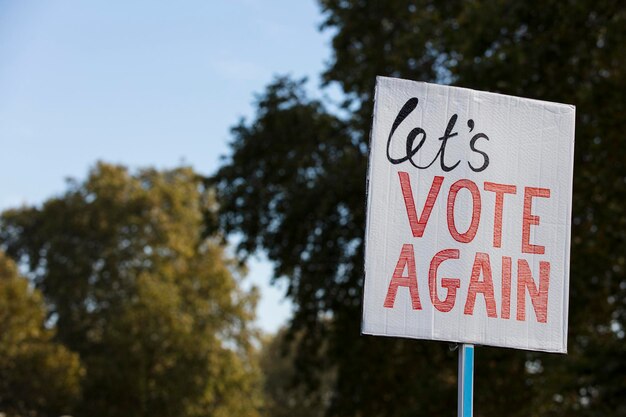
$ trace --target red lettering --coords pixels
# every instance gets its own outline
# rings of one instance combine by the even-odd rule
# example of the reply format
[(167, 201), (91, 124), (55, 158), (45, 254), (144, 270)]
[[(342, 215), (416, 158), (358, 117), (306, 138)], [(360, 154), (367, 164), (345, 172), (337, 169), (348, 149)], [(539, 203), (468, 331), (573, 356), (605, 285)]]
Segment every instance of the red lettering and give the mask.
[[(488, 317), (493, 318), (497, 318), (495, 299), (489, 255), (485, 253), (477, 252), (475, 258), (473, 266), (468, 290), (468, 294), (464, 310), (464, 314), (469, 315), (473, 315), (474, 307), (477, 294), (480, 293), (484, 296)], [(482, 274), (483, 280), (478, 280)]]
[(447, 249), (439, 252), (434, 256), (430, 264), (429, 275), (429, 281), (430, 297), (433, 304), (436, 309), (442, 312), (448, 312), (453, 308), (455, 303), (457, 290), (460, 286), (460, 280), (451, 278), (441, 278), (441, 286), (447, 289), (447, 293), (445, 298), (443, 301), (439, 299), (437, 292), (437, 285), (436, 281), (438, 268), (443, 261), (450, 259), (459, 259), (459, 250), (455, 249)]
[(547, 309), (550, 271), (550, 263), (545, 261), (539, 263), (540, 269), (539, 288), (537, 288), (527, 261), (519, 258), (518, 263), (517, 302), (517, 321), (525, 321), (526, 316), (525, 314), (526, 288), (528, 290), (538, 323), (547, 323)]
[(501, 319), (510, 319), (510, 306), (511, 284), (511, 269), (512, 265), (511, 258), (503, 255), (502, 260), (502, 286), (501, 293), (502, 297), (501, 314)]
[(495, 192), (496, 194), (494, 217), (494, 225), (493, 246), (496, 248), (501, 248), (502, 232), (503, 210), (504, 194), (516, 194), (516, 186), (512, 185), (500, 184), (488, 182), (484, 182), (484, 188), (486, 191)]
[[(462, 179), (457, 181), (451, 186), (447, 203), (447, 216), (448, 226), (451, 236), (457, 241), (463, 243), (468, 243), (473, 240), (477, 232), (480, 219), (481, 209), (481, 201), (479, 189), (473, 181), (465, 179)], [(462, 188), (468, 189), (472, 195), (473, 206), (471, 223), (468, 229), (465, 233), (459, 233), (456, 227), (454, 219), (454, 210), (457, 193)]]
[(444, 179), (444, 177), (439, 176), (435, 176), (430, 189), (423, 209), (421, 214), (418, 219), (415, 202), (412, 191), (409, 174), (405, 172), (399, 171), (398, 173), (406, 210), (413, 236), (417, 238), (422, 236)]
[[(399, 286), (408, 287), (412, 303), (412, 308), (415, 310), (421, 310), (421, 305), (419, 297), (415, 262), (413, 245), (409, 244), (404, 244), (401, 250), (401, 253), (393, 274), (384, 303), (384, 308), (393, 308), (398, 288)], [(408, 269), (406, 277), (402, 275), (406, 267)]]
[(524, 197), (523, 214), (522, 237), (522, 253), (541, 254), (545, 254), (545, 246), (530, 244), (530, 231), (531, 225), (539, 225), (540, 221), (540, 217), (531, 214), (532, 208), (532, 199), (535, 197), (550, 198), (550, 190), (545, 188), (525, 187)]

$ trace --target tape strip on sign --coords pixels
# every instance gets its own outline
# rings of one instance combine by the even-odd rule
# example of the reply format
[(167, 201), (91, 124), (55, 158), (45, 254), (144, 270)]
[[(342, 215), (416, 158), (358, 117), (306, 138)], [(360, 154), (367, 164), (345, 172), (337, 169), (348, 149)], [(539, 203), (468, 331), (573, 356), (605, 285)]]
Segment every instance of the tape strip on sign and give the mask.
[(382, 77), (377, 77), (369, 162), (365, 262), (365, 281), (362, 332), (368, 334), (448, 341), (565, 353), (567, 349), (567, 332), (571, 211), (575, 110), (574, 106), (425, 83)]

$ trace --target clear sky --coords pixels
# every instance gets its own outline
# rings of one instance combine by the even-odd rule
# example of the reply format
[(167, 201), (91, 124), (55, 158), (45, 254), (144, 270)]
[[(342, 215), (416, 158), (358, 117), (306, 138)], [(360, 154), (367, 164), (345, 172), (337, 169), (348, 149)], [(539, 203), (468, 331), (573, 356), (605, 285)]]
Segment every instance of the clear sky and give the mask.
[[(126, 164), (133, 168), (148, 166), (170, 168), (184, 163), (207, 175), (219, 166), (220, 156), (228, 153), (229, 128), (241, 118), (253, 116), (252, 100), (277, 73), (310, 77), (312, 87), (319, 85), (319, 75), (330, 56), (329, 35), (317, 31), (323, 17), (313, 0), (243, 0), (163, 2), (159, 1), (72, 1), (0, 0), (0, 209), (26, 204), (36, 204), (65, 190), (65, 179), (69, 177), (83, 179), (96, 160)], [(272, 267), (261, 259), (251, 262), (249, 279), (262, 289), (262, 300), (258, 308), (259, 324), (265, 331), (275, 331), (288, 317), (291, 307), (282, 297), (283, 289), (268, 286)]]

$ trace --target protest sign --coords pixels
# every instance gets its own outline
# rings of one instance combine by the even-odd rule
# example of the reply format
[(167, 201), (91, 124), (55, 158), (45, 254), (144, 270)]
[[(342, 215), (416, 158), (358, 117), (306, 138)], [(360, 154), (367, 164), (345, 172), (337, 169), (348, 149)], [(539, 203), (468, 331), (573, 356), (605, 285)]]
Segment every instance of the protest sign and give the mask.
[(565, 353), (567, 349), (570, 227), (574, 142), (574, 106), (438, 85), (383, 77), (377, 77), (368, 177), (364, 302), (362, 332), (368, 334), (437, 340)]

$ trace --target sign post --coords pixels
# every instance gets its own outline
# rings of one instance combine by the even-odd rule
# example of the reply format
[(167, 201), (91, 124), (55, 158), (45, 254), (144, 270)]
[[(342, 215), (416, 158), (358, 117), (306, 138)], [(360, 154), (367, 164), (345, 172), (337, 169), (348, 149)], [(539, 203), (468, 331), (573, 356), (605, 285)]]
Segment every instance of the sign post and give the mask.
[(368, 174), (365, 249), (365, 273), (362, 334), (456, 342), (461, 344), (459, 368), (459, 416), (472, 416), (474, 344), (551, 352), (566, 353), (569, 285), (569, 269), (575, 110), (574, 106), (459, 88), (384, 77), (377, 77)]
[(474, 352), (474, 346), (470, 344), (462, 344), (459, 349), (458, 382), (458, 417), (473, 417), (473, 398)]

